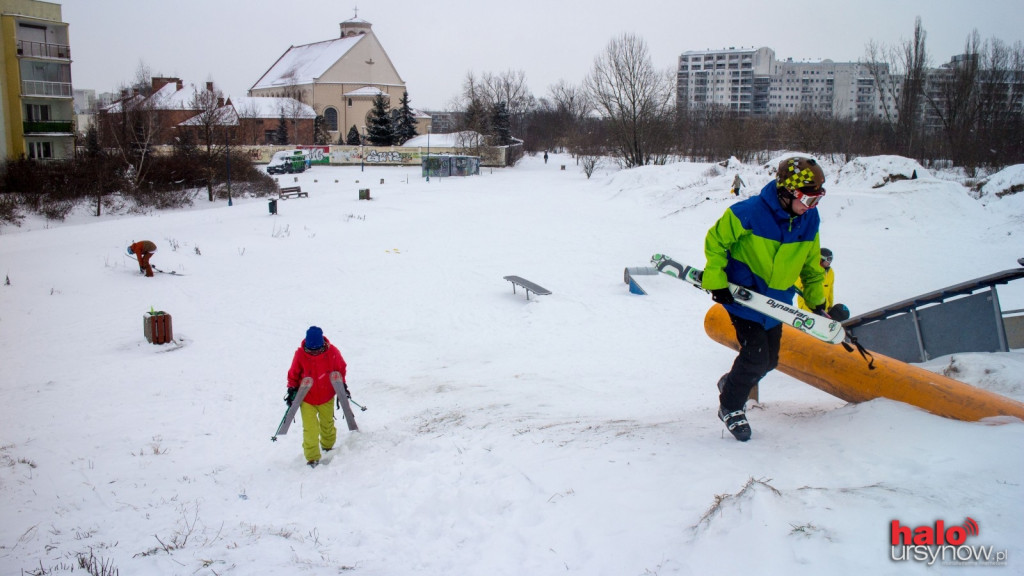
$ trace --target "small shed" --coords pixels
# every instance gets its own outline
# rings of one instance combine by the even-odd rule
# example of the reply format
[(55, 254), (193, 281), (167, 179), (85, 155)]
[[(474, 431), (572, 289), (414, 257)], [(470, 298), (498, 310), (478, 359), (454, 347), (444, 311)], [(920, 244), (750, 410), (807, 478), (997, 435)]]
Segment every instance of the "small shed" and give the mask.
[(442, 177), (459, 176), (479, 175), (480, 165), (480, 157), (476, 156), (454, 155), (432, 155), (423, 157), (422, 162), (422, 176)]

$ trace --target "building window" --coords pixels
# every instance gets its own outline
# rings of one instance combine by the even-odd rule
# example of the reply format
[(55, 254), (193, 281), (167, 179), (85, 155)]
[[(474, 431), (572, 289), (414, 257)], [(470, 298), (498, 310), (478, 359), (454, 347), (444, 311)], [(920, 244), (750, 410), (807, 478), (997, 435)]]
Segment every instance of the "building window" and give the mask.
[(50, 115), (50, 106), (42, 104), (26, 104), (26, 120), (31, 122), (34, 121), (47, 121), (51, 120)]
[(332, 107), (327, 107), (324, 112), (324, 118), (325, 128), (329, 131), (338, 131), (338, 114), (336, 109)]
[(45, 141), (43, 142), (29, 142), (28, 145), (29, 158), (36, 159), (52, 158), (52, 148), (50, 142)]
[(353, 106), (353, 102), (352, 98), (348, 98), (347, 101), (347, 105), (348, 107), (352, 107)]

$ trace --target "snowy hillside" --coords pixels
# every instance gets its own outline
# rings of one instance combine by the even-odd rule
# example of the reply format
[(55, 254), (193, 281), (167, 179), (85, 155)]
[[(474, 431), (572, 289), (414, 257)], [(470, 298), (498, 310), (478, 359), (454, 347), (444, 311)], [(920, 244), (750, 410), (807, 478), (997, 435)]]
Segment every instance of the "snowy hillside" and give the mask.
[[(761, 382), (761, 403), (748, 411), (754, 439), (740, 444), (718, 422), (716, 382), (735, 357), (702, 330), (710, 296), (665, 276), (641, 278), (649, 296), (630, 295), (622, 279), (624, 266), (645, 266), (656, 251), (703, 266), (703, 234), (730, 204), (729, 183), (740, 173), (751, 196), (772, 177), (759, 165), (674, 164), (614, 172), (608, 162), (589, 180), (569, 156), (553, 155), (547, 164), (529, 156), (513, 169), (483, 169), (479, 177), (422, 180), (414, 168), (319, 167), (286, 181), (310, 193), (308, 198), (278, 201), (278, 216), (269, 215), (266, 200), (241, 200), (143, 216), (75, 217), (62, 224), (30, 219), (21, 227), (0, 230), (0, 358), (0, 574), (70, 574), (83, 558), (127, 574), (587, 575), (830, 574), (1024, 574), (1023, 423), (994, 425), (947, 420), (886, 399), (852, 406), (776, 371)], [(857, 314), (931, 290), (1009, 268), (1024, 254), (1024, 194), (986, 195), (982, 203), (957, 184), (925, 174), (876, 187), (877, 175), (894, 173), (888, 157), (827, 170), (827, 195), (820, 205), (823, 244), (835, 252), (836, 296)], [(319, 325), (348, 361), (351, 395), (369, 410), (355, 413), (362, 432), (341, 434), (332, 462), (313, 470), (303, 464), (300, 423), (274, 444), (270, 439), (284, 412), (285, 375), (293, 353), (311, 324)], [(889, 544), (892, 521), (904, 526), (963, 525), (968, 516), (980, 526), (968, 550), (1006, 554), (1000, 567), (922, 561)], [(924, 366), (1024, 402), (1024, 350), (998, 354), (956, 354)], [(142, 316), (153, 308), (171, 313), (177, 344), (153, 346), (143, 339)], [(143, 238), (158, 243), (153, 265), (182, 275), (143, 278), (124, 247)], [(553, 291), (528, 300), (501, 277), (514, 273)], [(1024, 281), (999, 288), (1003, 309), (1024, 308)], [(358, 201), (358, 189), (368, 187), (374, 200)]]

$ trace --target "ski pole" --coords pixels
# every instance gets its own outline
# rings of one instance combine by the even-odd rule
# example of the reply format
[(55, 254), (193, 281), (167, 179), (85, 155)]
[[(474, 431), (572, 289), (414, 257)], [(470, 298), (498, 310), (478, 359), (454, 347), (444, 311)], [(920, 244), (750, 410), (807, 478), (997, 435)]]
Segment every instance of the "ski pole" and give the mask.
[(350, 397), (349, 396), (349, 401), (354, 405), (360, 408), (361, 411), (365, 411), (368, 409), (367, 408), (361, 405)]
[[(286, 409), (286, 411), (281, 420), (277, 429), (280, 429), (281, 427), (284, 423), (287, 417), (290, 406)], [(275, 432), (275, 435), (271, 437), (272, 442), (276, 442), (277, 440), (277, 436)]]

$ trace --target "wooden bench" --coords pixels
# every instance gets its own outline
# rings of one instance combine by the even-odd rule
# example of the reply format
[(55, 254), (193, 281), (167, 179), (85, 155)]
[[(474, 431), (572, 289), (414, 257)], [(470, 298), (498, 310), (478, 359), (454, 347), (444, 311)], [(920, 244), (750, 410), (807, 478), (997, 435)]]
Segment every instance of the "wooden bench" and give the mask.
[(526, 291), (527, 298), (529, 301), (529, 295), (531, 291), (535, 294), (540, 295), (550, 295), (551, 291), (544, 288), (530, 281), (524, 279), (518, 276), (505, 276), (504, 279), (512, 283), (514, 295), (516, 292), (516, 285), (523, 287)]
[(279, 189), (279, 199), (297, 198), (308, 197), (308, 192), (303, 192), (299, 186), (293, 187), (287, 187)]

